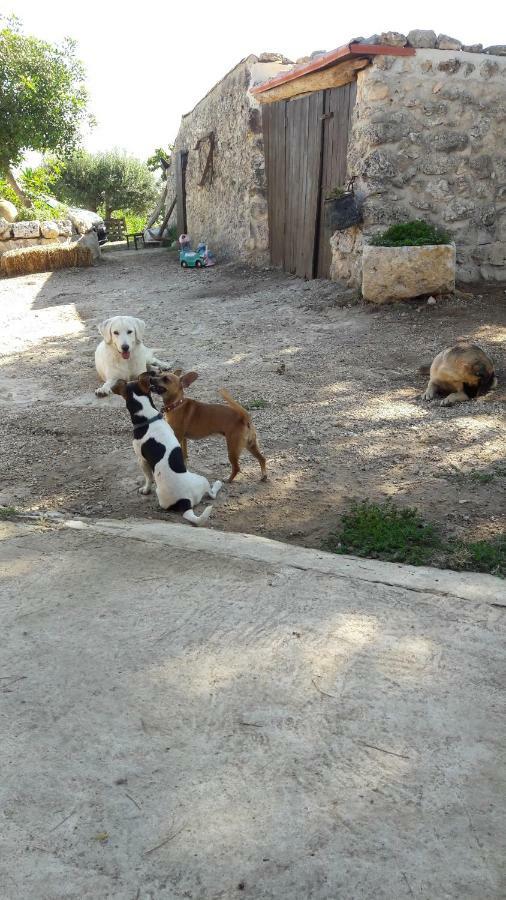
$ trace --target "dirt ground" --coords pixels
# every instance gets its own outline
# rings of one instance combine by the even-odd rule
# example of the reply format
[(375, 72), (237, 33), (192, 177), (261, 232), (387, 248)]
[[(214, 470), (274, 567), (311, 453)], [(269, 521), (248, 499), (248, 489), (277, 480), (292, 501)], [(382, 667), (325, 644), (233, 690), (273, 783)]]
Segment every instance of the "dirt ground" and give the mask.
[[(504, 380), (506, 376), (506, 293), (501, 285), (473, 290), (472, 296), (439, 300), (431, 307), (424, 300), (371, 310), (331, 282), (304, 282), (277, 272), (224, 265), (205, 271), (181, 271), (173, 253), (157, 251), (108, 253), (98, 268), (0, 280), (1, 352), (0, 391), (3, 431), (1, 503), (22, 509), (105, 517), (138, 516), (178, 520), (158, 509), (155, 497), (143, 498), (136, 492), (140, 478), (132, 451), (130, 421), (120, 398), (97, 399), (93, 354), (99, 339), (97, 324), (110, 315), (127, 312), (147, 320), (146, 342), (168, 359), (201, 374), (190, 395), (201, 400), (216, 400), (219, 387), (225, 385), (237, 399), (250, 407), (269, 466), (269, 482), (260, 484), (257, 461), (245, 454), (242, 475), (219, 495), (210, 524), (211, 528), (248, 532), (318, 547), (353, 499), (393, 498), (400, 505), (414, 506), (450, 534), (468, 538), (490, 537), (506, 528)], [(493, 356), (500, 381), (499, 389), (488, 397), (447, 410), (418, 400), (425, 382), (416, 369), (459, 336), (474, 338)], [(228, 477), (228, 461), (221, 437), (190, 444), (190, 467), (212, 479)]]

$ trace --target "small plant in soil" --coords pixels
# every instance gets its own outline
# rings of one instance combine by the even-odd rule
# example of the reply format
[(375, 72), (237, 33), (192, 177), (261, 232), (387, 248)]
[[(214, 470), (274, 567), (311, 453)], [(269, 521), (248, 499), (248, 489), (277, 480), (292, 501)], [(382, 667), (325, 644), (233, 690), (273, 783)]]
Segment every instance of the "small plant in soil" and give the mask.
[(398, 509), (389, 501), (376, 504), (365, 501), (353, 505), (348, 513), (343, 516), (340, 529), (330, 534), (323, 544), (323, 549), (340, 554), (347, 554), (415, 565), (432, 565), (454, 569), (489, 573), (506, 579), (506, 533), (501, 534), (488, 540), (469, 542), (453, 539), (445, 540), (435, 526), (425, 521), (415, 508)]
[(0, 506), (0, 520), (7, 520), (15, 518), (19, 515), (18, 511), (15, 507), (11, 506)]
[(373, 237), (370, 242), (372, 246), (393, 247), (434, 245), (449, 244), (451, 241), (449, 234), (438, 228), (422, 220), (408, 221), (410, 222), (400, 223), (392, 226), (385, 231)]
[(352, 505), (349, 513), (343, 516), (340, 532), (329, 536), (325, 544), (325, 549), (342, 554), (350, 554), (418, 565), (427, 564), (436, 549), (443, 549), (443, 543), (436, 529), (426, 523), (415, 509), (398, 509), (390, 502), (376, 504), (366, 501)]
[(263, 409), (267, 407), (267, 401), (262, 398), (254, 398), (244, 404), (244, 405), (247, 410)]

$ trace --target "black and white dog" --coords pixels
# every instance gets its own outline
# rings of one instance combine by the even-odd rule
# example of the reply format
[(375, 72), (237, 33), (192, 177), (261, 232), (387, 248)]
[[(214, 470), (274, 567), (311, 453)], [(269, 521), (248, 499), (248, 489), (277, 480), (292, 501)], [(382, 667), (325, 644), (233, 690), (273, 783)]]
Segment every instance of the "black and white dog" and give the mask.
[(222, 481), (215, 481), (212, 488), (205, 477), (187, 471), (181, 447), (176, 438), (173, 430), (153, 404), (150, 392), (150, 374), (146, 371), (135, 381), (117, 380), (111, 387), (112, 392), (124, 398), (134, 426), (133, 446), (146, 481), (139, 491), (145, 495), (150, 493), (154, 482), (160, 508), (182, 513), (183, 518), (195, 525), (201, 525), (210, 515), (213, 506), (207, 506), (199, 517), (192, 510), (207, 494), (214, 500), (222, 486)]

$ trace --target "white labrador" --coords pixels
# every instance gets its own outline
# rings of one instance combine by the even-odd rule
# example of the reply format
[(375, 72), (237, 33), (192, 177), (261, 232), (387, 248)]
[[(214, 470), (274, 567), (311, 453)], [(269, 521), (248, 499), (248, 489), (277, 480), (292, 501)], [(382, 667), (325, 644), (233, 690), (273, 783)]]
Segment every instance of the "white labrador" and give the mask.
[(171, 365), (156, 358), (152, 350), (146, 347), (143, 342), (145, 327), (145, 321), (131, 316), (114, 316), (101, 323), (97, 328), (104, 339), (98, 346), (95, 353), (95, 363), (98, 375), (104, 382), (95, 392), (96, 396), (103, 397), (109, 395), (113, 384), (119, 379), (131, 381), (153, 366), (163, 369), (170, 369)]

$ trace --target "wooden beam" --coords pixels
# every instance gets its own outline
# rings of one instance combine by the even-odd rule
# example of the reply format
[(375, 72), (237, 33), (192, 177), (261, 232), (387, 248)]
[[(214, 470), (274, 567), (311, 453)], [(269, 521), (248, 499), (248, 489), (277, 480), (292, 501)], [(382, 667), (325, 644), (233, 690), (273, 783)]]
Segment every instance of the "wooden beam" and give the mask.
[(332, 67), (305, 75), (295, 80), (271, 88), (256, 96), (257, 101), (262, 104), (294, 99), (303, 95), (326, 89), (338, 87), (349, 83), (354, 80), (357, 71), (370, 65), (370, 59), (356, 58), (336, 65)]

